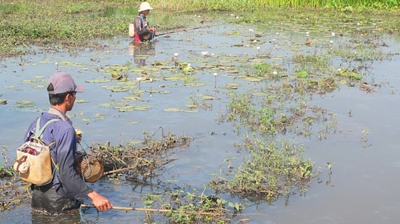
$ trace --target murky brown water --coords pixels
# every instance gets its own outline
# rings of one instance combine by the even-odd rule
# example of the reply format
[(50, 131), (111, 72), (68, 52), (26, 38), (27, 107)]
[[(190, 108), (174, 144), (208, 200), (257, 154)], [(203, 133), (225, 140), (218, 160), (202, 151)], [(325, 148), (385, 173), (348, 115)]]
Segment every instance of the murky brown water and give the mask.
[[(248, 82), (234, 77), (231, 73), (207, 68), (195, 72), (192, 76), (205, 84), (201, 86), (187, 86), (182, 80), (170, 81), (162, 79), (174, 73), (171, 69), (154, 69), (154, 81), (140, 83), (140, 89), (147, 91), (141, 95), (141, 100), (126, 104), (150, 105), (151, 109), (144, 111), (120, 112), (112, 108), (103, 107), (98, 105), (122, 99), (128, 92), (112, 92), (101, 86), (118, 85), (116, 80), (106, 83), (84, 83), (93, 79), (108, 79), (112, 76), (102, 68), (109, 65), (133, 63), (131, 67), (148, 66), (157, 61), (169, 64), (174, 53), (179, 53), (179, 60), (191, 63), (193, 67), (221, 60), (239, 66), (239, 59), (248, 56), (254, 56), (260, 53), (270, 53), (273, 58), (264, 60), (283, 62), (276, 57), (291, 57), (294, 45), (297, 51), (311, 52), (316, 49), (303, 46), (306, 39), (310, 38), (303, 29), (290, 31), (278, 26), (265, 28), (230, 25), (221, 25), (216, 27), (174, 34), (170, 38), (160, 37), (150, 51), (135, 52), (135, 57), (129, 54), (129, 38), (118, 38), (112, 41), (112, 50), (99, 52), (82, 52), (76, 57), (66, 53), (54, 54), (41, 54), (10, 59), (0, 62), (0, 99), (7, 99), (8, 105), (0, 105), (0, 144), (7, 146), (9, 158), (14, 158), (14, 149), (19, 145), (28, 124), (41, 112), (48, 108), (46, 92), (43, 88), (47, 79), (57, 69), (71, 72), (78, 83), (85, 84), (85, 92), (78, 95), (78, 99), (84, 99), (86, 103), (77, 103), (72, 111), (75, 127), (85, 131), (87, 143), (109, 141), (114, 145), (123, 144), (131, 140), (141, 140), (143, 130), (155, 131), (160, 127), (177, 135), (185, 134), (196, 138), (189, 150), (174, 154), (180, 159), (167, 165), (163, 180), (173, 180), (176, 188), (190, 187), (201, 189), (213, 179), (210, 175), (217, 173), (225, 158), (236, 156), (236, 149), (232, 144), (241, 140), (230, 123), (217, 123), (219, 115), (225, 111), (228, 100), (226, 94), (229, 90), (220, 88), (229, 82), (236, 82), (241, 85), (237, 91), (244, 91), (266, 85), (266, 82)], [(400, 146), (398, 134), (400, 130), (399, 99), (400, 74), (399, 55), (387, 60), (371, 63), (369, 80), (383, 84), (380, 88), (376, 87), (374, 93), (367, 93), (345, 85), (323, 97), (315, 95), (312, 102), (333, 112), (338, 116), (338, 133), (331, 135), (325, 140), (319, 141), (316, 137), (306, 138), (287, 136), (303, 144), (307, 149), (305, 154), (314, 161), (316, 166), (322, 168), (318, 179), (314, 179), (305, 196), (291, 195), (286, 204), (284, 198), (272, 204), (251, 205), (236, 219), (249, 218), (249, 223), (396, 223), (400, 218), (400, 197), (397, 192), (400, 185)], [(137, 202), (136, 206), (141, 206), (140, 194), (163, 192), (163, 186), (135, 186), (134, 182), (104, 179), (91, 186), (111, 199), (114, 205), (129, 206), (131, 202)], [(140, 223), (144, 215), (137, 212), (110, 211), (98, 214), (92, 209), (82, 216), (88, 223)], [(17, 209), (1, 212), (0, 223), (42, 223), (46, 218), (33, 216), (28, 205), (24, 204)], [(208, 109), (200, 108), (198, 112), (165, 112), (168, 107), (186, 109), (186, 105), (199, 94), (214, 95), (216, 100), (206, 101), (212, 107)], [(320, 41), (333, 41), (333, 47), (338, 47), (346, 41), (345, 37), (331, 36), (331, 28), (310, 32)], [(400, 52), (399, 40), (387, 36), (382, 40), (391, 47), (382, 47), (383, 52)], [(36, 103), (36, 108), (18, 109), (15, 105), (20, 100), (30, 100)], [(245, 42), (255, 34), (250, 29), (262, 34), (261, 43), (254, 44)], [(333, 162), (332, 174), (329, 178), (326, 162)], [(365, 137), (368, 147), (360, 141), (364, 130), (370, 130)], [(136, 79), (139, 73), (131, 73), (128, 78)], [(231, 47), (243, 41), (245, 47)], [(129, 92), (139, 89), (139, 84), (135, 84)], [(218, 74), (215, 92), (214, 71)], [(71, 223), (64, 218), (59, 223)], [(231, 35), (234, 31), (238, 31), (240, 35)], [(207, 57), (200, 54), (207, 51)], [(95, 114), (102, 114), (102, 120)], [(162, 94), (156, 91), (169, 91)], [(25, 80), (38, 81), (33, 83)]]

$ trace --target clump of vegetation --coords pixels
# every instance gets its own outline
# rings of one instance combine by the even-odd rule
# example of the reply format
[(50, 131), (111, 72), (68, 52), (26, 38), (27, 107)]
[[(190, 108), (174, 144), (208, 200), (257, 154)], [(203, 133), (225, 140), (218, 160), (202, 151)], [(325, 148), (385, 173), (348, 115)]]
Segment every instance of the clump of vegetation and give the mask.
[[(0, 167), (0, 178), (11, 177), (15, 176), (14, 175), (13, 168), (11, 167)], [(2, 164), (0, 161), (0, 166), (2, 166)]]
[[(208, 196), (205, 193), (205, 189), (200, 195), (196, 188), (191, 192), (186, 192), (183, 190), (178, 190), (171, 192), (169, 192), (167, 197), (160, 197), (160, 195), (153, 195), (147, 194), (145, 197), (145, 203), (147, 208), (156, 207), (161, 207), (158, 210), (163, 212), (164, 216), (168, 218), (170, 223), (229, 223), (231, 219), (232, 213), (230, 208), (234, 208), (235, 204), (238, 209), (240, 204), (236, 204), (230, 202), (213, 194)], [(155, 215), (147, 214), (145, 221), (147, 223), (151, 223), (154, 219)]]
[(248, 155), (236, 170), (227, 172), (226, 175), (233, 178), (227, 180), (226, 178), (221, 176), (211, 182), (210, 186), (216, 189), (228, 192), (234, 195), (239, 195), (246, 198), (255, 198), (271, 202), (281, 196), (285, 196), (291, 193), (293, 188), (299, 189), (300, 192), (305, 192), (313, 177), (317, 173), (313, 169), (313, 164), (310, 160), (306, 160), (303, 156), (305, 149), (286, 140), (280, 142), (266, 141), (259, 139), (254, 136), (250, 138), (246, 135), (244, 144), (238, 147), (244, 147), (248, 153)]
[(241, 124), (248, 128), (253, 132), (257, 132), (266, 137), (273, 137), (277, 134), (295, 133), (297, 135), (309, 137), (312, 135), (312, 127), (321, 122), (326, 125), (324, 129), (325, 134), (336, 132), (336, 119), (333, 113), (329, 113), (326, 109), (316, 106), (311, 106), (307, 105), (307, 100), (298, 95), (294, 95), (291, 91), (296, 91), (294, 87), (286, 87), (283, 84), (283, 89), (268, 88), (259, 96), (255, 96), (250, 93), (246, 94), (235, 94), (231, 95), (231, 101), (227, 104), (228, 112), (225, 116), (227, 121)]
[[(109, 142), (102, 144), (96, 144), (91, 147), (91, 153), (103, 163), (106, 175), (108, 172), (109, 174), (114, 173), (114, 171), (128, 172), (135, 178), (141, 177), (145, 180), (148, 178), (156, 177), (157, 175), (155, 171), (162, 168), (162, 166), (175, 160), (175, 159), (167, 157), (172, 153), (173, 150), (182, 149), (188, 147), (191, 141), (191, 138), (187, 136), (182, 136), (178, 137), (169, 132), (166, 136), (163, 132), (160, 139), (158, 140), (154, 138), (155, 132), (152, 136), (148, 132), (144, 132), (144, 139), (142, 143), (137, 145), (129, 144), (122, 146), (123, 145), (115, 146), (111, 146)], [(129, 171), (135, 170), (133, 172), (129, 172)]]

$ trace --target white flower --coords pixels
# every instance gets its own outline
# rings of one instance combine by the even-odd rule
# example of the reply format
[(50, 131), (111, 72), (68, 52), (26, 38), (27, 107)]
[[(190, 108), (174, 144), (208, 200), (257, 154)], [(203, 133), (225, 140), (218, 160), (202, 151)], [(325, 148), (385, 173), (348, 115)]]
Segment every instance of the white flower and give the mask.
[(58, 65), (58, 62), (55, 62), (55, 65)]
[(335, 36), (335, 32), (332, 32), (331, 35), (334, 36)]
[(257, 40), (253, 40), (254, 43), (258, 41)]
[(201, 56), (202, 55), (204, 56), (208, 54), (208, 51), (203, 51), (205, 52), (201, 52)]
[(236, 19), (239, 19), (241, 17), (237, 16), (236, 15)]
[(142, 79), (142, 77), (137, 77), (136, 79), (139, 83)]
[(214, 56), (214, 53), (211, 53), (211, 56)]
[(276, 75), (277, 73), (277, 71), (273, 71), (273, 74)]
[(333, 42), (333, 40), (330, 40), (331, 45)]
[(236, 16), (234, 14), (230, 14), (230, 16)]
[(341, 70), (341, 68), (338, 68), (337, 71), (340, 72)]
[(254, 32), (254, 30), (253, 29), (249, 29), (249, 32)]
[(217, 76), (217, 73), (213, 73), (214, 76)]
[(261, 47), (257, 46), (257, 50), (260, 50), (260, 48)]
[(360, 25), (360, 23), (357, 23), (357, 25)]
[(276, 35), (279, 35), (279, 32), (277, 32)]
[(174, 53), (174, 56), (177, 57), (178, 55), (178, 53)]

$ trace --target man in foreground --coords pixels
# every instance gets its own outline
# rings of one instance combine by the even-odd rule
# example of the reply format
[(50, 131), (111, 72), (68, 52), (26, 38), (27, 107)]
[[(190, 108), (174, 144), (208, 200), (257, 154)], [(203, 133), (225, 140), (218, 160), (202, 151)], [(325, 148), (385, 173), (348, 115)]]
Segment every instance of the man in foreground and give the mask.
[[(105, 211), (112, 208), (110, 201), (87, 186), (85, 182), (75, 169), (75, 159), (77, 147), (77, 137), (71, 121), (66, 115), (66, 112), (72, 110), (76, 97), (77, 92), (81, 93), (85, 88), (81, 85), (77, 85), (70, 74), (66, 72), (58, 72), (52, 75), (48, 83), (47, 89), (51, 106), (50, 110), (41, 114), (40, 119), (40, 127), (44, 126), (46, 122), (52, 119), (58, 119), (60, 120), (49, 124), (44, 130), (40, 138), (47, 145), (51, 145), (50, 148), (52, 160), (53, 178), (51, 182), (44, 186), (36, 186), (32, 184), (32, 203), (31, 205), (33, 210), (44, 211), (53, 214), (58, 214), (70, 212), (79, 208), (87, 196), (92, 200), (93, 205), (100, 211)], [(24, 138), (24, 142), (28, 141), (34, 135), (36, 124), (38, 117), (31, 124), (27, 131)]]

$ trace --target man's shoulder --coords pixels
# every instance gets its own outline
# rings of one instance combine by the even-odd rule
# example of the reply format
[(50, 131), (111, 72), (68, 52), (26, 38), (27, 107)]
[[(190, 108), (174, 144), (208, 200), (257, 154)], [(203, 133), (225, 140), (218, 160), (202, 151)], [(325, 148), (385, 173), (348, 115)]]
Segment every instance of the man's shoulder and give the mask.
[(45, 112), (42, 115), (40, 118), (44, 120), (40, 122), (43, 124), (53, 120), (53, 122), (49, 123), (48, 126), (54, 129), (56, 129), (60, 131), (58, 132), (72, 131), (70, 130), (74, 131), (74, 129), (71, 123), (62, 120), (59, 116)]

